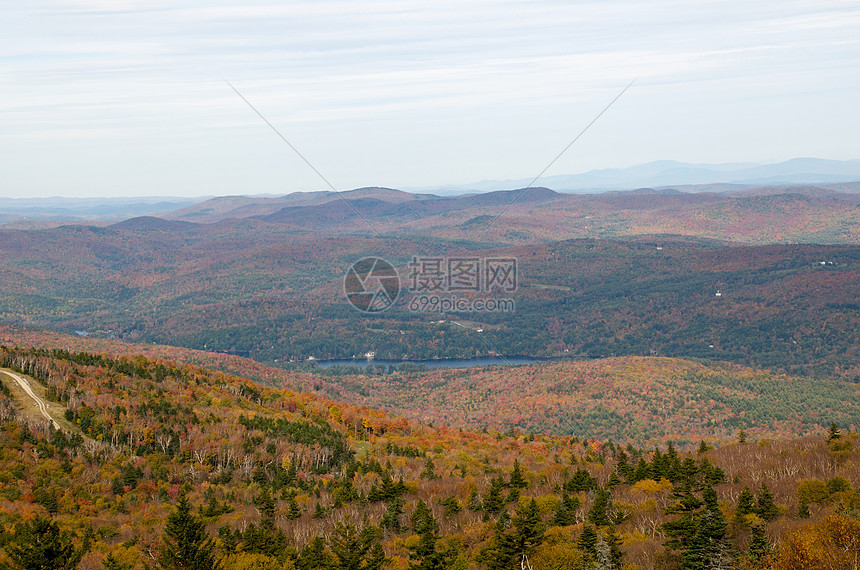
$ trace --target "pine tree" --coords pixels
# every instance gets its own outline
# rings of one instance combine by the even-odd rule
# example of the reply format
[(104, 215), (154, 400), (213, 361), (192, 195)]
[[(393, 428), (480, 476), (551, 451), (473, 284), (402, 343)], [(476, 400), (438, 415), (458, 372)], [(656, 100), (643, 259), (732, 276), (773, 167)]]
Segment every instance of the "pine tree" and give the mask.
[(480, 495), (478, 492), (476, 487), (472, 487), (468, 500), (467, 507), (469, 510), (477, 512), (478, 511), (483, 510), (483, 506)]
[(758, 494), (756, 512), (760, 517), (767, 521), (775, 520), (779, 516), (780, 512), (774, 501), (773, 496), (766, 484), (763, 483)]
[(205, 524), (201, 519), (191, 513), (191, 507), (187, 497), (185, 489), (181, 489), (175, 510), (168, 516), (162, 538), (163, 542), (159, 558), (160, 563), (167, 568), (202, 570), (214, 570), (220, 568), (220, 564), (213, 553), (214, 543), (205, 531)]
[(705, 505), (705, 510), (698, 519), (695, 533), (691, 538), (688, 546), (682, 554), (682, 569), (687, 570), (702, 570), (713, 567), (717, 561), (721, 561), (728, 553), (728, 545), (725, 540), (727, 525), (718, 505), (717, 496), (712, 487), (706, 487), (703, 493), (703, 498)]
[(435, 520), (430, 510), (421, 498), (419, 500), (414, 511), (410, 518), (413, 531), (417, 534), (421, 534), (424, 529), (424, 525), (428, 523), (431, 520)]
[(606, 489), (599, 489), (596, 495), (592, 506), (587, 515), (589, 521), (598, 527), (612, 524), (608, 513), (611, 506), (611, 494)]
[(502, 492), (504, 488), (504, 481), (499, 478), (492, 479), (490, 488), (487, 495), (483, 500), (483, 506), (487, 513), (493, 514), (497, 514), (501, 511), (505, 504), (502, 496)]
[(594, 570), (612, 570), (613, 566), (612, 567), (611, 551), (607, 542), (601, 537), (600, 537), (595, 547), (595, 557)]
[(295, 566), (297, 570), (326, 570), (334, 568), (334, 559), (331, 554), (327, 551), (325, 542), (322, 537), (317, 536), (311, 540), (309, 544), (302, 550), (298, 558), (295, 562)]
[(578, 497), (570, 497), (567, 493), (563, 493), (562, 499), (558, 504), (553, 515), (552, 524), (556, 526), (567, 526), (575, 523), (575, 511), (579, 508), (580, 504)]
[(509, 529), (500, 524), (497, 525), (495, 537), (487, 557), (488, 567), (492, 570), (502, 570), (519, 567), (524, 556), (529, 556), (544, 540), (545, 525), (541, 522), (539, 507), (533, 498), (529, 503), (522, 505), (516, 513)]
[(424, 471), (420, 474), (420, 478), (425, 478), (431, 480), (438, 478), (435, 472), (435, 466), (431, 458), (427, 457)]
[(377, 541), (371, 548), (366, 558), (363, 570), (381, 570), (388, 564), (389, 560), (385, 555), (383, 548)]
[(297, 519), (301, 517), (302, 512), (296, 500), (295, 495), (290, 498), (287, 515), (287, 519), (292, 520)]
[[(260, 525), (250, 524), (242, 535), (242, 551), (250, 553), (261, 554), (280, 559), (284, 557), (287, 545), (286, 535), (275, 523), (275, 503), (268, 487), (262, 487), (253, 501), (257, 506), (261, 516)], [(294, 503), (296, 498), (292, 494), (291, 498)]]
[[(370, 526), (365, 526), (360, 530), (350, 523), (336, 523), (335, 531), (330, 540), (330, 548), (335, 560), (335, 567), (339, 570), (377, 570), (386, 564), (385, 558), (379, 559), (379, 549), (374, 547), (377, 541), (376, 531)], [(369, 563), (373, 564), (372, 569)]]
[(652, 473), (651, 468), (644, 458), (640, 458), (635, 469), (632, 474), (632, 479), (627, 482), (632, 483), (652, 478)]
[(598, 540), (598, 536), (594, 528), (590, 525), (585, 525), (577, 541), (577, 546), (580, 550), (593, 558), (597, 554), (596, 547)]
[(438, 522), (423, 502), (419, 499), (419, 505), (412, 517), (413, 527), (419, 534), (419, 543), (409, 547), (410, 555), (409, 570), (444, 570), (446, 566), (442, 554), (435, 548), (439, 538), (438, 533)]
[(528, 483), (523, 476), (519, 462), (515, 458), (513, 469), (510, 476), (509, 487), (516, 489), (523, 489), (528, 487)]
[(747, 435), (743, 428), (740, 428), (739, 432), (738, 433), (737, 439), (739, 444), (745, 444), (747, 440)]
[(61, 531), (58, 525), (48, 516), (37, 516), (30, 521), (16, 524), (14, 537), (6, 547), (7, 553), (20, 570), (48, 570), (73, 569), (84, 553), (75, 549), (70, 535)]
[(761, 525), (753, 525), (751, 533), (751, 538), (749, 546), (748, 555), (752, 560), (758, 560), (768, 555), (771, 549), (770, 543), (768, 542), (764, 527)]
[(827, 442), (830, 443), (840, 438), (841, 438), (841, 433), (836, 423), (832, 422), (829, 427)]
[(618, 477), (617, 473), (613, 471), (610, 476), (607, 482), (606, 487), (611, 488), (618, 486), (622, 483), (621, 479)]
[(270, 491), (266, 486), (262, 487), (253, 501), (257, 507), (262, 519), (274, 519), (275, 513), (275, 503)]
[(676, 481), (681, 469), (681, 463), (676, 450), (672, 442), (669, 441), (666, 454), (664, 457), (664, 471), (662, 475), (671, 481)]
[(736, 524), (745, 525), (745, 516), (756, 511), (755, 497), (748, 487), (745, 486), (738, 497), (738, 501), (735, 513), (734, 520)]
[(391, 530), (396, 532), (400, 530), (401, 526), (400, 521), (400, 517), (403, 513), (403, 499), (398, 496), (394, 496), (391, 500), (385, 513), (382, 518), (380, 525), (383, 528)]
[(621, 549), (621, 540), (614, 527), (610, 527), (605, 534), (604, 539), (609, 548), (610, 560), (610, 567), (613, 569), (621, 568), (624, 555), (623, 551)]

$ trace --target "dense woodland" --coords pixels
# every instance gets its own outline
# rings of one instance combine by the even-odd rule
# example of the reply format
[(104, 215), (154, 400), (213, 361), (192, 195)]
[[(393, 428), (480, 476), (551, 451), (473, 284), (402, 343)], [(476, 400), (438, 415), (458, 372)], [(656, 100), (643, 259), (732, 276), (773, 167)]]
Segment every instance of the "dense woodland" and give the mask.
[(649, 357), (618, 357), (595, 360), (552, 362), (510, 367), (500, 366), (465, 369), (437, 369), (415, 372), (386, 372), (376, 369), (358, 374), (342, 371), (319, 380), (319, 387), (334, 397), (392, 411), (420, 421), (474, 429), (518, 430), (537, 433), (551, 433), (628, 442), (647, 446), (666, 445), (670, 440), (685, 447), (706, 440), (728, 438), (742, 428), (762, 437), (794, 437), (822, 433), (822, 417), (853, 429), (860, 426), (860, 395), (857, 384), (835, 379), (816, 379), (785, 375), (723, 362), (696, 362), (675, 358)]
[(1, 366), (32, 376), (37, 393), (62, 406), (61, 430), (55, 430), (28, 408), (20, 390), (4, 376), (0, 405), (3, 435), (0, 441), (0, 563), (12, 568), (272, 568), (326, 569), (417, 568), (575, 568), (851, 568), (860, 549), (858, 438), (843, 425), (821, 418), (823, 435), (791, 440), (763, 440), (742, 429), (723, 441), (702, 442), (685, 452), (671, 444), (654, 448), (592, 438), (435, 427), (304, 393), (268, 387), (225, 373), (162, 359), (41, 349), (2, 348)]
[[(848, 569), (860, 561), (860, 335), (860, 244), (858, 195), (813, 187), (728, 193), (644, 191), (573, 197), (531, 188), (487, 231), (482, 230), (510, 202), (511, 192), (441, 199), (376, 188), (347, 196), (381, 230), (375, 237), (344, 200), (308, 195), (271, 210), (233, 200), (173, 214), (172, 219), (137, 218), (107, 227), (83, 225), (0, 231), (0, 369), (27, 376), (35, 393), (47, 401), (58, 430), (10, 375), (0, 374), (0, 568), (343, 570), (561, 570)], [(383, 256), (405, 272), (413, 256), (516, 257), (519, 287), (502, 295), (515, 302), (515, 312), (444, 313), (409, 310), (409, 291), (383, 314), (364, 315), (346, 303), (342, 278), (352, 263), (365, 256)], [(548, 359), (536, 365), (425, 371), (418, 366), (318, 369), (308, 358), (362, 358), (367, 351), (396, 360), (523, 354)]]
[[(545, 244), (501, 247), (455, 239), (337, 237), (290, 233), (245, 221), (245, 225), (180, 229), (67, 227), (25, 232), (0, 231), (0, 320), (90, 335), (151, 342), (233, 354), (277, 365), (314, 358), (351, 358), (373, 349), (378, 358), (409, 359), (468, 357), (493, 353), (547, 357), (667, 356), (728, 361), (811, 377), (860, 380), (858, 323), (860, 310), (855, 292), (860, 289), (860, 249), (855, 245), (789, 245), (741, 246), (695, 238), (641, 237), (621, 241), (577, 239)], [(519, 289), (505, 296), (515, 301), (515, 311), (455, 314), (409, 310), (411, 294), (405, 290), (393, 308), (380, 315), (362, 315), (343, 296), (343, 274), (353, 262), (367, 255), (380, 256), (400, 265), (404, 282), (411, 255), (514, 256), (518, 261)]]

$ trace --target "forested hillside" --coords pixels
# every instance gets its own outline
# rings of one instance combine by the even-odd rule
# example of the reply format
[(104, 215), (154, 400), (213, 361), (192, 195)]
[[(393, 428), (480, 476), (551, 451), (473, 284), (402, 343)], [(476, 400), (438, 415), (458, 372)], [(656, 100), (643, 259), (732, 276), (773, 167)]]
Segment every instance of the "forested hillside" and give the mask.
[(231, 375), (165, 360), (75, 352), (2, 348), (1, 366), (31, 376), (51, 399), (65, 409), (63, 431), (29, 415), (8, 377), (2, 374), (0, 460), (0, 562), (15, 568), (100, 568), (211, 567), (219, 560), (226, 568), (467, 568), (507, 569), (528, 561), (532, 568), (691, 568), (717, 560), (744, 568), (847, 568), (856, 555), (860, 505), (857, 436), (834, 424), (825, 436), (792, 440), (758, 440), (740, 430), (735, 443), (680, 452), (672, 444), (654, 449), (589, 438), (465, 431), (424, 425), (365, 408), (258, 385)]
[(533, 433), (552, 433), (636, 443), (640, 445), (695, 444), (701, 440), (726, 441), (741, 428), (760, 437), (795, 437), (818, 434), (833, 420), (844, 426), (860, 427), (860, 385), (830, 378), (814, 380), (753, 369), (727, 363), (702, 363), (674, 358), (644, 357), (620, 357), (588, 361), (542, 363), (512, 367), (497, 366), (474, 369), (437, 369), (418, 372), (372, 373), (333, 373), (320, 382), (333, 397), (391, 410), (418, 420), (475, 429), (521, 430)]
[[(628, 355), (695, 357), (731, 361), (804, 375), (860, 378), (857, 324), (860, 314), (856, 293), (860, 288), (860, 249), (856, 246), (778, 245), (754, 247), (662, 236), (623, 241), (579, 239), (547, 244), (486, 249), (486, 244), (427, 239), (318, 237), (273, 230), (259, 221), (246, 221), (185, 228), (156, 226), (115, 228), (66, 227), (40, 231), (0, 233), (0, 320), (89, 335), (168, 344), (246, 356), (262, 362), (351, 357), (373, 349), (379, 358), (409, 359), (467, 357), (494, 352), (511, 355), (597, 357)], [(413, 309), (414, 296), (405, 290), (388, 312), (371, 316), (356, 311), (343, 295), (343, 276), (353, 262), (368, 255), (384, 257), (399, 267), (404, 290), (412, 256), (515, 257), (518, 264), (518, 289), (507, 296), (515, 303), (515, 311), (455, 313)]]

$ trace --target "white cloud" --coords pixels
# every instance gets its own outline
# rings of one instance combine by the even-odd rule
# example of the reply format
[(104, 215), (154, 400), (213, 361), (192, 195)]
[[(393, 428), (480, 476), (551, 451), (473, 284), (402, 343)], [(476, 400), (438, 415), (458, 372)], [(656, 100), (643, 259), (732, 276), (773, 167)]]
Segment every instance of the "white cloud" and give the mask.
[[(67, 1), (18, 3), (3, 8), (8, 31), (0, 39), (0, 195), (142, 193), (263, 192), (318, 188), (322, 185), (220, 80), (228, 78), (297, 145), (317, 157), (342, 188), (374, 183), (412, 186), (527, 177), (634, 76), (640, 81), (555, 168), (588, 169), (666, 158), (707, 162), (788, 158), (796, 154), (841, 158), (860, 156), (855, 134), (860, 123), (854, 101), (859, 86), (860, 5), (842, 0), (766, 2), (715, 1), (597, 2), (508, 1), (440, 2), (258, 1), (248, 7), (226, 2)], [(802, 132), (804, 140), (770, 134)], [(101, 160), (113, 156), (110, 169)]]

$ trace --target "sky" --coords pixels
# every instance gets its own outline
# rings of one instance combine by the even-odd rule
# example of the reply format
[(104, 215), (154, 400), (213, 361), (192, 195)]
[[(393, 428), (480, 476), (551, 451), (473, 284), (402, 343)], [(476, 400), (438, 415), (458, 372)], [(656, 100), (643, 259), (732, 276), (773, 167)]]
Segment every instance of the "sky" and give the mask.
[(632, 80), (636, 81), (545, 173), (551, 175), (578, 173), (600, 168), (622, 168), (661, 159), (699, 163), (776, 162), (796, 157), (860, 159), (860, 4), (856, 0), (690, 1), (601, 0), (592, 2), (495, 0), (250, 2), (89, 0), (0, 2), (0, 196), (9, 198), (231, 195), (323, 190), (329, 187), (224, 81), (229, 81), (337, 191), (366, 186), (413, 188), (491, 180), (530, 179), (542, 171)]

